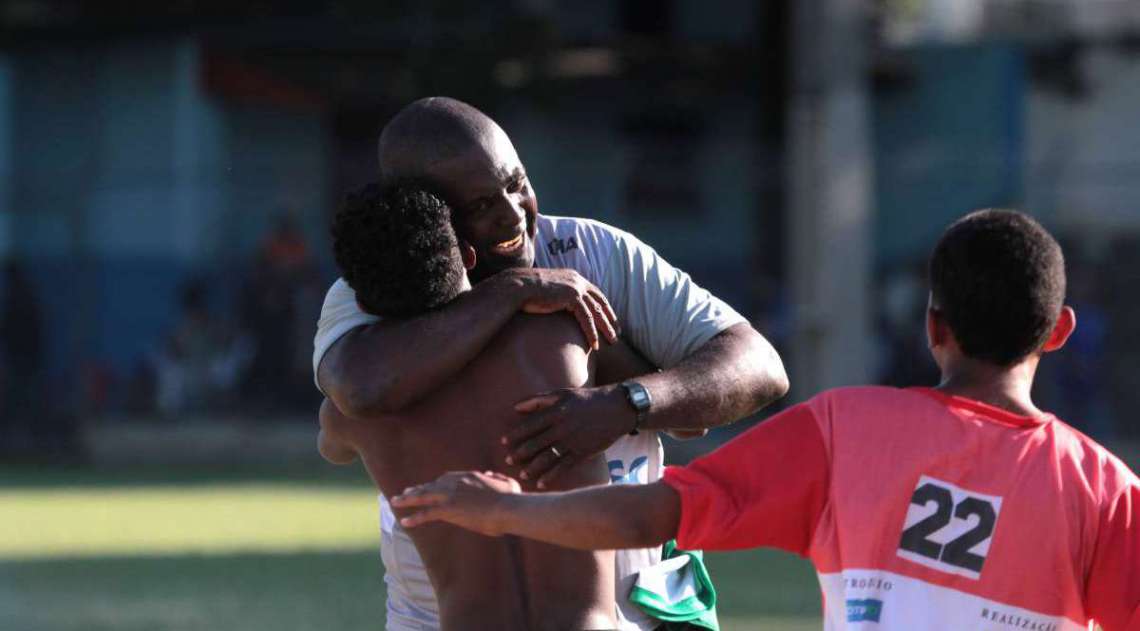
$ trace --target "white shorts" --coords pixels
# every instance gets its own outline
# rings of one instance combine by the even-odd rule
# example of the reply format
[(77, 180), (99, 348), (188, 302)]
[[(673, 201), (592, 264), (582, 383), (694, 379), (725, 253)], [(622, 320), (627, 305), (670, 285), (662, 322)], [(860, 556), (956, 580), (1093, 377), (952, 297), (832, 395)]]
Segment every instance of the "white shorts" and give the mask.
[(381, 531), (381, 556), (385, 569), (384, 580), (387, 588), (386, 631), (436, 631), (440, 628), (438, 604), (431, 584), (419, 554), (410, 538), (403, 529), (396, 525), (390, 530)]
[[(397, 522), (385, 498), (380, 495), (381, 557), (385, 567), (385, 581), (387, 588), (387, 631), (438, 631), (440, 627), (438, 602), (421, 558), (411, 539)], [(616, 614), (619, 628), (623, 631), (642, 631), (655, 628), (659, 623), (648, 616), (627, 599), (639, 569), (660, 562), (661, 549), (659, 548), (615, 551), (618, 604)]]

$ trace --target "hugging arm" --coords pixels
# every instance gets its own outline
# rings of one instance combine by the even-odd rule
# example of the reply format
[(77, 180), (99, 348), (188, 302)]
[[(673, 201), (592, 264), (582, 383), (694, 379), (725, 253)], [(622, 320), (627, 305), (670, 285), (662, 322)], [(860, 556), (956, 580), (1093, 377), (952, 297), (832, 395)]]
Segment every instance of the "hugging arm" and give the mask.
[(602, 285), (612, 297), (633, 345), (664, 370), (637, 378), (653, 396), (653, 405), (641, 426), (653, 429), (702, 429), (728, 424), (757, 411), (785, 395), (789, 386), (783, 363), (771, 344), (738, 313), (634, 236), (622, 235)]
[(644, 424), (646, 428), (703, 429), (726, 424), (753, 413), (785, 395), (789, 386), (780, 358), (768, 341), (747, 323), (740, 323), (722, 331), (670, 370), (637, 378), (654, 395), (654, 405)]
[(597, 347), (602, 339), (612, 342), (616, 337), (616, 318), (602, 292), (572, 270), (521, 269), (504, 271), (485, 281), (439, 310), (406, 320), (384, 320), (354, 328), (335, 342), (320, 360), (316, 375), (322, 390), (348, 417), (369, 418), (401, 410), (431, 392), (473, 359), (514, 314), (520, 311), (535, 313), (572, 312), (591, 345)]
[[(627, 380), (657, 373), (659, 369), (623, 339), (619, 338), (617, 342), (598, 351), (596, 383), (601, 385), (612, 384), (619, 384)], [(669, 429), (663, 430), (675, 439), (686, 440), (702, 437), (709, 431), (706, 427), (696, 429)]]
[(614, 384), (541, 393), (515, 406), (528, 416), (505, 437), (513, 461), (526, 464), (526, 477), (556, 476), (553, 463), (541, 457), (552, 444), (576, 457), (600, 452), (634, 429), (687, 430), (699, 434), (709, 428), (731, 423), (756, 411), (786, 394), (789, 385), (782, 361), (769, 342), (741, 316), (633, 236), (617, 230), (609, 268), (601, 281), (622, 317), (623, 326), (631, 344), (664, 370), (636, 376), (635, 380), (647, 389), (653, 401), (645, 417), (639, 420), (622, 386)]
[[(709, 428), (735, 421), (784, 395), (787, 389), (782, 363), (768, 342), (747, 323), (741, 323), (722, 331), (671, 369), (638, 376), (636, 380), (648, 389), (654, 399), (649, 414), (639, 426), (643, 429), (680, 430), (679, 435), (686, 438), (700, 436)], [(559, 474), (559, 469), (573, 463), (577, 458), (601, 452), (635, 427), (636, 415), (621, 385), (613, 384), (589, 388), (576, 388), (544, 393), (517, 404), (515, 409), (529, 416), (502, 438), (511, 448), (511, 462), (525, 465), (524, 479), (538, 479), (543, 486)], [(570, 455), (554, 461), (546, 455), (551, 445), (557, 445)]]

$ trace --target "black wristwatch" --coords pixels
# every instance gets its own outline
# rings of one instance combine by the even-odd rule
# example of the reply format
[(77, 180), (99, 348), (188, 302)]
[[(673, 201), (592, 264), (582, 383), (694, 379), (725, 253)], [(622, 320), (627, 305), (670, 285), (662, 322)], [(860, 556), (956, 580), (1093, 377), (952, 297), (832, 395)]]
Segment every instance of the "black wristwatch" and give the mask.
[(639, 429), (647, 416), (652, 404), (652, 399), (648, 390), (641, 384), (632, 380), (621, 383), (622, 388), (625, 390), (627, 399), (636, 412), (636, 417), (634, 427), (628, 435), (635, 435), (639, 434)]

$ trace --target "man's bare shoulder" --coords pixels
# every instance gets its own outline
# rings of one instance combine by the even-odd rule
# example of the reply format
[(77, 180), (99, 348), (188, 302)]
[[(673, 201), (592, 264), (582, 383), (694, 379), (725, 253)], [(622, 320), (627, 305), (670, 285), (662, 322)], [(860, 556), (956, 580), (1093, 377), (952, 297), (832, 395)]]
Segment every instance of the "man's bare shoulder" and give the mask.
[(512, 368), (522, 371), (539, 391), (564, 387), (579, 387), (589, 382), (592, 375), (591, 354), (578, 324), (570, 314), (532, 315), (527, 313), (514, 316), (488, 350), (510, 363)]
[(579, 325), (571, 314), (567, 312), (544, 315), (529, 314), (520, 312), (513, 317), (504, 328), (504, 332), (512, 339), (521, 343), (536, 344), (569, 344), (579, 346), (583, 351), (587, 351), (586, 340)]

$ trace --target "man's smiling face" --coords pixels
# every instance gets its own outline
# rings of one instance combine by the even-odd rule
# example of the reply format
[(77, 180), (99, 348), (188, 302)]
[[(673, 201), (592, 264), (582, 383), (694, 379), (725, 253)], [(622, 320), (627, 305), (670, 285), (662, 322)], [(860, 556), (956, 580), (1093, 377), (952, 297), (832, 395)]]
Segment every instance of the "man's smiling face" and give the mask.
[(453, 225), (459, 237), (473, 247), (476, 253), (475, 267), (469, 270), (471, 281), (477, 282), (505, 269), (534, 266), (536, 222), (538, 213), (537, 200), (517, 153), (504, 132), (493, 123), (482, 138), (447, 158), (432, 164), (427, 171), (426, 176), (453, 207)]

